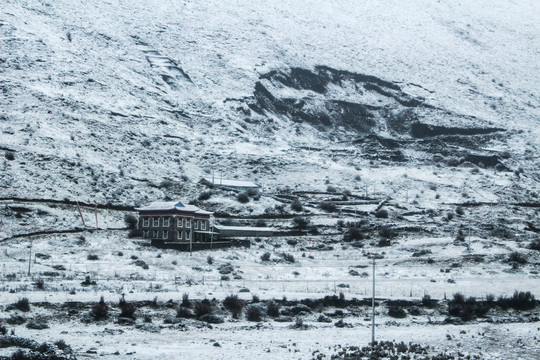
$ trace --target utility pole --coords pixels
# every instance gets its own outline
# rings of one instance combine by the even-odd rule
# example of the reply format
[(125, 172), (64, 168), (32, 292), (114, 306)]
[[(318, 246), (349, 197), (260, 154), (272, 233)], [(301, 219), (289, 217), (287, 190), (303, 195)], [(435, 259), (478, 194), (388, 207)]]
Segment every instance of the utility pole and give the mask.
[(31, 240), (29, 248), (29, 257), (28, 272), (29, 277), (31, 274), (31, 262), (32, 252), (33, 240)]
[(190, 229), (188, 233), (189, 237), (190, 251), (190, 256), (192, 256), (192, 238), (193, 236), (191, 231)]
[(372, 268), (373, 266), (373, 273), (372, 278), (373, 276), (372, 296), (372, 338), (371, 345), (374, 346), (375, 344), (375, 257), (373, 257)]

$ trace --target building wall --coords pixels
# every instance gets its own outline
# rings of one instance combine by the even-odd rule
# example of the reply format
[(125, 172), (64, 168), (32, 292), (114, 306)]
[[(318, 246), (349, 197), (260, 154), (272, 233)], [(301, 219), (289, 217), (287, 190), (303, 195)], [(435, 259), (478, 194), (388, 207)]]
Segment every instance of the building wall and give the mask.
[(143, 238), (162, 240), (169, 242), (177, 241), (178, 242), (189, 242), (191, 237), (193, 242), (195, 241), (194, 230), (209, 230), (210, 226), (209, 217), (204, 217), (184, 215), (154, 214), (139, 214), (139, 229)]

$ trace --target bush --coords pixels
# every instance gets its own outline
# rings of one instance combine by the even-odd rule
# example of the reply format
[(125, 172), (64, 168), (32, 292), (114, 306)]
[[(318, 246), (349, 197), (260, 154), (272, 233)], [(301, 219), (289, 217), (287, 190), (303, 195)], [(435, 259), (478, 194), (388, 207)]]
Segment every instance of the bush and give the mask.
[(108, 318), (108, 313), (109, 309), (107, 304), (105, 303), (104, 298), (105, 297), (101, 296), (100, 301), (96, 304), (93, 305), (92, 310), (91, 312), (95, 319), (96, 320), (102, 320)]
[(177, 310), (177, 315), (175, 315), (179, 318), (183, 318), (190, 319), (195, 317), (195, 315), (193, 311), (183, 306), (180, 306)]
[(88, 254), (87, 256), (87, 260), (96, 261), (94, 260), (99, 260), (99, 259), (98, 255), (92, 254)]
[(2, 323), (0, 321), (0, 335), (6, 335), (8, 331), (6, 326)]
[(293, 255), (288, 253), (282, 253), (281, 256), (284, 260), (290, 263), (295, 263), (295, 259)]
[(204, 315), (211, 314), (212, 314), (213, 310), (211, 302), (207, 299), (205, 299), (195, 304), (195, 313), (197, 317), (198, 318), (199, 318)]
[(43, 279), (40, 278), (35, 281), (34, 286), (38, 289), (43, 290), (45, 288), (45, 284)]
[(463, 216), (465, 214), (464, 210), (462, 206), (458, 206), (456, 209), (455, 213), (456, 211), (456, 215), (457, 214), (461, 216)]
[(519, 310), (526, 310), (534, 308), (536, 305), (535, 297), (529, 291), (525, 292), (519, 291), (521, 292), (515, 291), (511, 298), (503, 297), (502, 296), (498, 298), (497, 303), (500, 307), (506, 308), (510, 307)]
[(207, 256), (207, 262), (210, 266), (211, 265), (214, 263), (214, 260), (212, 256)]
[(378, 210), (375, 214), (375, 216), (378, 218), (388, 218), (388, 214), (389, 215), (387, 210), (385, 209), (382, 209)]
[(239, 201), (241, 203), (248, 203), (249, 201), (249, 194), (248, 196), (247, 192), (242, 192), (237, 195), (237, 201)]
[(257, 305), (250, 305), (246, 307), (246, 317), (248, 321), (259, 322), (262, 320), (262, 315), (263, 313), (261, 307)]
[(337, 190), (334, 186), (330, 185), (328, 185), (326, 191), (332, 193), (338, 192), (337, 191)]
[(429, 308), (433, 307), (437, 302), (437, 300), (435, 300), (431, 299), (431, 296), (427, 294), (425, 294), (422, 299), (422, 305)]
[(12, 306), (19, 310), (25, 312), (29, 312), (30, 310), (30, 304), (28, 298), (25, 297), (20, 299)]
[(136, 306), (132, 303), (127, 303), (124, 299), (123, 297), (119, 302), (119, 306), (121, 310), (119, 317), (135, 319), (135, 318), (134, 314), (136, 310)]
[(520, 264), (524, 264), (527, 263), (527, 258), (522, 254), (516, 251), (509, 254), (508, 258), (508, 262), (512, 262)]
[(453, 298), (452, 302), (456, 304), (463, 304), (465, 303), (465, 299), (464, 295), (458, 292), (458, 293), (453, 294)]
[(383, 238), (390, 239), (390, 238), (394, 238), (397, 234), (396, 230), (392, 229), (393, 228), (386, 226), (382, 226), (379, 231), (379, 235)]
[(129, 229), (136, 229), (137, 227), (138, 221), (137, 217), (131, 214), (126, 214), (124, 218), (124, 221), (126, 225)]
[(529, 249), (534, 250), (540, 251), (540, 239), (535, 239), (537, 240), (533, 240), (529, 245)]
[(447, 218), (450, 222), (454, 217), (454, 213), (452, 212), (448, 212), (447, 214)]
[(294, 228), (299, 229), (307, 229), (310, 222), (309, 219), (301, 217), (296, 217), (292, 219), (292, 224)]
[(323, 202), (319, 204), (319, 207), (323, 210), (327, 212), (333, 212), (337, 209), (335, 204), (331, 202)]
[(192, 304), (190, 300), (189, 299), (189, 295), (188, 293), (184, 293), (182, 296), (182, 299), (181, 306), (187, 307), (188, 308), (192, 306)]
[(358, 228), (354, 226), (348, 228), (344, 235), (343, 240), (346, 242), (354, 241), (358, 240), (362, 240), (366, 237), (364, 235), (359, 228)]
[(212, 197), (212, 192), (210, 191), (204, 191), (199, 195), (198, 200), (200, 200), (202, 201), (210, 199), (211, 195)]
[(380, 238), (377, 244), (378, 247), (387, 247), (391, 245), (391, 241), (390, 240), (385, 238)]
[(270, 252), (266, 252), (262, 255), (261, 256), (261, 260), (264, 261), (269, 261), (271, 257), (271, 253)]
[(395, 318), (404, 318), (406, 317), (406, 313), (405, 312), (401, 307), (397, 306), (390, 306), (388, 309), (388, 315)]
[(232, 313), (233, 318), (238, 318), (238, 316), (241, 312), (244, 306), (244, 302), (240, 299), (239, 299), (237, 295), (230, 295), (225, 298), (223, 302), (223, 306)]
[(278, 317), (280, 314), (280, 306), (274, 301), (272, 300), (267, 303), (267, 315), (273, 318)]
[(303, 206), (299, 200), (297, 199), (295, 199), (291, 204), (291, 210), (295, 211), (296, 212), (301, 212), (303, 210)]
[(5, 158), (9, 161), (13, 161), (15, 158), (15, 156), (13, 152), (9, 151), (8, 150), (5, 154)]

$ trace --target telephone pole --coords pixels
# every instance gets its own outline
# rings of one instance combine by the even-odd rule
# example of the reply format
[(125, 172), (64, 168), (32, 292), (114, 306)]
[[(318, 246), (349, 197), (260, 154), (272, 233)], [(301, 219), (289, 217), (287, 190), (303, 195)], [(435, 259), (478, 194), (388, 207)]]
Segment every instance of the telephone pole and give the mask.
[(372, 338), (371, 345), (374, 346), (375, 344), (375, 257), (373, 257), (372, 268), (372, 272), (373, 272), (372, 276), (373, 280), (372, 293)]
[(29, 277), (31, 274), (31, 264), (32, 250), (33, 240), (31, 240), (29, 248), (29, 257), (28, 272)]

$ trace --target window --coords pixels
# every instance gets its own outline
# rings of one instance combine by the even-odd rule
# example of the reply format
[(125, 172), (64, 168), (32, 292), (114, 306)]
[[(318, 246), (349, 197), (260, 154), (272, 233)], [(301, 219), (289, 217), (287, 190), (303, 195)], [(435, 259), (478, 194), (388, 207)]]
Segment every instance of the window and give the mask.
[(195, 220), (194, 223), (194, 229), (198, 229), (199, 225), (199, 221), (197, 220)]
[(182, 218), (178, 218), (177, 221), (177, 227), (183, 227), (184, 225), (184, 219)]
[(157, 218), (153, 218), (153, 227), (159, 227), (159, 217), (155, 217)]
[(153, 231), (152, 234), (152, 238), (157, 239), (158, 237), (158, 231)]
[(170, 225), (170, 218), (168, 217), (164, 217), (163, 220), (163, 227), (169, 227)]
[(206, 230), (206, 221), (202, 221), (201, 224), (201, 230)]
[(163, 231), (162, 237), (164, 240), (168, 239), (168, 231)]
[(149, 227), (150, 221), (150, 219), (146, 217), (144, 218), (143, 219), (143, 227)]
[(191, 235), (192, 237), (191, 231), (188, 230), (187, 233), (187, 240), (191, 240)]
[(191, 219), (186, 219), (186, 228), (191, 228)]
[(177, 231), (177, 240), (181, 240), (181, 231)]
[(149, 231), (143, 231), (143, 238), (148, 238), (149, 236)]

